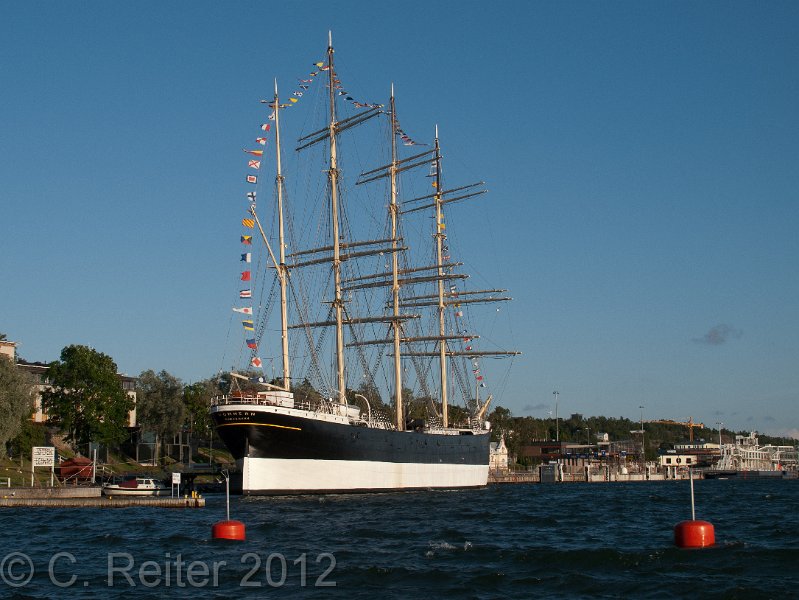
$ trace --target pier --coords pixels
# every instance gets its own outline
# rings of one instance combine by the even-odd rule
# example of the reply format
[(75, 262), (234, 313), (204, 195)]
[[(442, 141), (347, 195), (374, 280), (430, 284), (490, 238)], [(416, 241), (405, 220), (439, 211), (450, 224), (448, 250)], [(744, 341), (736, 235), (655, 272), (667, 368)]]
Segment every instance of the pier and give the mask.
[(0, 508), (5, 507), (93, 508), (117, 508), (140, 507), (175, 508), (203, 508), (206, 502), (205, 498), (194, 494), (175, 497), (159, 496), (152, 496), (110, 497), (102, 495), (102, 490), (98, 487), (67, 487), (63, 488), (4, 488), (0, 497)]
[(0, 500), (0, 507), (35, 507), (58, 508), (118, 508), (141, 507), (176, 508), (201, 508), (205, 506), (205, 498), (199, 498), (141, 497), (116, 498), (104, 497), (85, 497), (79, 498), (51, 497), (47, 498), (13, 497), (3, 496)]
[[(540, 483), (598, 483), (688, 480), (688, 472), (672, 473), (659, 473), (648, 469), (643, 472), (631, 473), (620, 472), (608, 469), (597, 470), (579, 469), (559, 469), (557, 464), (539, 465), (538, 468), (525, 470), (490, 470), (487, 484)], [(690, 476), (695, 479), (705, 478), (702, 471), (694, 471)]]

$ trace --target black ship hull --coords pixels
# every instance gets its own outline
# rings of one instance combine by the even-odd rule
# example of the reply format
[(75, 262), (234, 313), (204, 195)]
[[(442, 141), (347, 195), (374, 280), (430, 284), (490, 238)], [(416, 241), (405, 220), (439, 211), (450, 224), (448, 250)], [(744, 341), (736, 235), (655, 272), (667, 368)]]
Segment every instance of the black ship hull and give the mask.
[(359, 425), (341, 417), (279, 407), (228, 404), (214, 407), (211, 414), (220, 436), (241, 467), (241, 492), (245, 494), (273, 494), (357, 492), (445, 488), (480, 487), (487, 483), (489, 452), (489, 433), (469, 430), (404, 431)]

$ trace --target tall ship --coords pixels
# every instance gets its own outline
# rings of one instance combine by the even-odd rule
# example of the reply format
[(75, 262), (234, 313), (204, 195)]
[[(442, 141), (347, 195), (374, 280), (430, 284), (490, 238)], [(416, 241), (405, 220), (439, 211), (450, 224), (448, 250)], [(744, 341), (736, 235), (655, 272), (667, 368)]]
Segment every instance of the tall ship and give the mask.
[[(444, 175), (444, 160), (436, 126), (434, 139), (425, 144), (400, 126), (393, 85), (387, 103), (368, 102), (349, 91), (336, 68), (331, 35), (324, 60), (315, 62), (286, 99), (279, 96), (277, 81), (273, 99), (262, 100), (267, 114), (252, 148), (246, 148), (248, 167), (240, 282), (234, 314), (241, 315), (244, 339), (235, 358), (241, 366), (223, 374), (226, 393), (215, 398), (210, 413), (218, 434), (236, 460), (241, 480), (234, 482), (243, 494), (288, 494), (362, 492), (485, 486), (488, 478), (490, 427), (486, 417), (494, 392), (488, 381), (489, 372), (500, 372), (500, 393), (516, 351), (501, 348), (471, 329), (481, 312), (498, 316), (500, 303), (510, 300), (504, 289), (472, 289), (457, 257), (459, 249), (444, 213), (487, 192), (483, 182), (449, 185)], [(287, 129), (297, 127), (291, 165), (284, 155), (281, 127)], [(261, 190), (261, 172), (274, 163), (268, 191)], [(478, 224), (472, 224), (471, 240), (479, 239)], [(488, 358), (509, 358), (487, 366)]]
[(796, 479), (799, 475), (797, 468), (797, 448), (793, 446), (779, 445), (760, 445), (756, 432), (752, 431), (747, 436), (741, 435), (736, 435), (735, 444), (725, 444), (720, 446), (720, 459), (713, 469), (706, 470), (703, 475), (708, 479), (724, 479), (735, 478), (746, 479), (779, 478)]

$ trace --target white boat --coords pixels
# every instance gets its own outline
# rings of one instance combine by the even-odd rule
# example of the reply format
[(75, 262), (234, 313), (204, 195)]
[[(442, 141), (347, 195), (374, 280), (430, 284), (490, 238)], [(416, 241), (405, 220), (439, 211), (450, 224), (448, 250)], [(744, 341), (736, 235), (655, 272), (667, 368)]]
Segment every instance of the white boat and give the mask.
[(172, 492), (169, 487), (159, 480), (147, 477), (129, 477), (119, 483), (105, 484), (102, 489), (104, 495), (109, 496), (159, 496), (168, 495)]

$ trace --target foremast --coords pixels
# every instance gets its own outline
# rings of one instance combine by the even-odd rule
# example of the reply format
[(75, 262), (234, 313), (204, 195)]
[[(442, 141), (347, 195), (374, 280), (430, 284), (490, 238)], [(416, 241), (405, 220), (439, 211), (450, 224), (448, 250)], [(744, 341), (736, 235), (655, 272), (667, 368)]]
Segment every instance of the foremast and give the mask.
[(282, 172), (280, 137), (280, 121), (279, 112), (280, 108), (277, 81), (275, 81), (275, 87), (273, 104), (275, 128), (276, 148), (276, 190), (278, 210), (279, 246), (278, 258), (271, 247), (256, 211), (256, 203), (252, 203), (249, 210), (257, 225), (263, 241), (277, 272), (280, 290), (281, 302), (281, 340), (283, 385), (281, 387), (270, 384), (261, 383), (269, 388), (290, 391), (290, 384), (291, 380), (290, 369), (288, 330), (287, 292), (288, 282), (288, 270), (285, 251), (286, 246), (284, 222), (284, 179)]
[(284, 223), (284, 179), (282, 172), (280, 133), (279, 102), (277, 82), (275, 79), (275, 90), (274, 97), (276, 152), (276, 184), (278, 211), (279, 239), (279, 257), (280, 263), (277, 267), (280, 288), (281, 302), (281, 341), (284, 389), (290, 392), (291, 379), (289, 353), (287, 299), (288, 275), (288, 269), (286, 263), (286, 245)]

